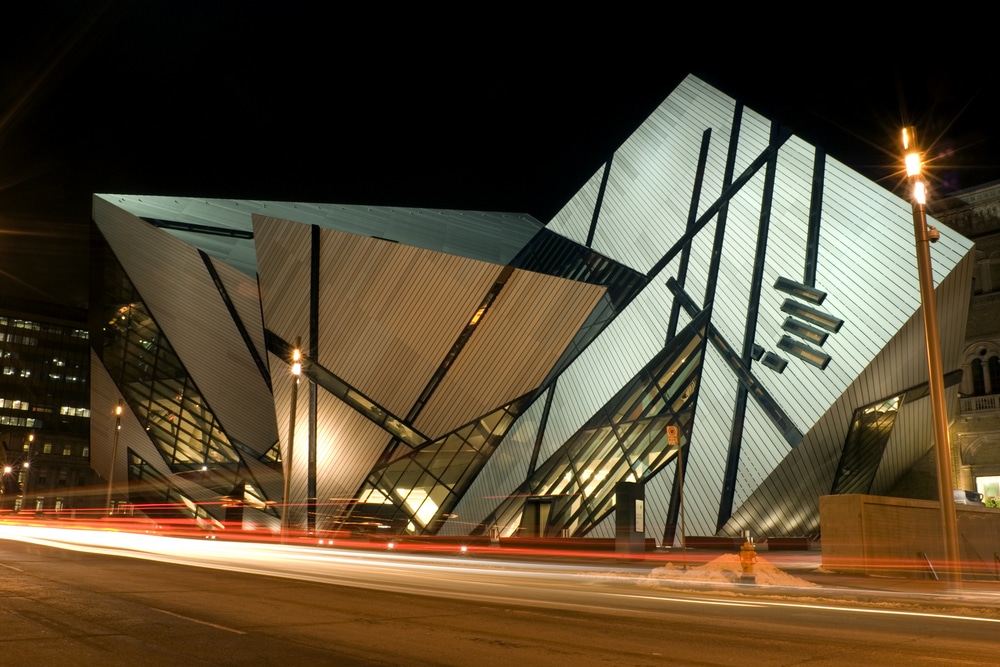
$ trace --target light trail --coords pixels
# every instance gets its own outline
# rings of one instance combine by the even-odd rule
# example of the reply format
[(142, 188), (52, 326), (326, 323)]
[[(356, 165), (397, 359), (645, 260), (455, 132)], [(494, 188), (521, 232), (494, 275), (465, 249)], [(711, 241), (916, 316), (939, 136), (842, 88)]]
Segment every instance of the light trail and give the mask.
[(961, 615), (886, 609), (844, 606), (783, 602), (768, 600), (761, 600), (748, 604), (723, 601), (707, 601), (703, 600), (634, 594), (604, 593), (604, 595), (681, 603), (711, 603), (730, 606), (745, 606), (768, 607), (797, 608), (824, 611), (847, 612), (900, 616), (995, 623), (1000, 623), (1000, 619)]
[[(110, 556), (137, 558), (172, 564), (399, 593), (455, 598), (494, 603), (584, 609), (599, 612), (663, 612), (669, 609), (649, 608), (649, 601), (673, 605), (763, 609), (770, 608), (796, 608), (833, 613), (861, 613), (946, 620), (1000, 623), (999, 618), (928, 611), (877, 608), (744, 597), (740, 599), (721, 598), (705, 590), (686, 590), (681, 596), (676, 589), (662, 595), (632, 592), (623, 589), (649, 583), (663, 584), (669, 581), (622, 568), (529, 561), (516, 561), (421, 554), (417, 556), (388, 551), (319, 548), (312, 546), (188, 538), (107, 530), (93, 530), (0, 522), (0, 538), (21, 541), (37, 545)], [(750, 589), (746, 594), (786, 595), (788, 588)], [(670, 584), (689, 587), (700, 582), (677, 580)], [(948, 601), (957, 606), (973, 604), (971, 599)], [(857, 593), (849, 589), (841, 591), (824, 590), (830, 595)], [(598, 602), (612, 598), (622, 604), (614, 607)], [(629, 603), (643, 601), (644, 605)]]

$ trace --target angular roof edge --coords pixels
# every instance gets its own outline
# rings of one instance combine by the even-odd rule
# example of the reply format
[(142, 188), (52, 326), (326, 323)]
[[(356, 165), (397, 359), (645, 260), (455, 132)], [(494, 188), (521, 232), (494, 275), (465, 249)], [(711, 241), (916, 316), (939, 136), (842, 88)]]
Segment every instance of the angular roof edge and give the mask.
[[(507, 264), (544, 225), (528, 214), (417, 208), (218, 199), (148, 195), (94, 194), (100, 198), (138, 217), (153, 221), (166, 221), (191, 226), (187, 231), (167, 230), (224, 261), (229, 261), (229, 254), (221, 247), (253, 244), (244, 234), (253, 233), (252, 216), (256, 214), (368, 236), (373, 236), (417, 247), (499, 264)], [(243, 238), (226, 238), (210, 231), (239, 232)], [(256, 270), (242, 261), (236, 268), (248, 272)], [(204, 228), (205, 244), (200, 243), (198, 229)]]

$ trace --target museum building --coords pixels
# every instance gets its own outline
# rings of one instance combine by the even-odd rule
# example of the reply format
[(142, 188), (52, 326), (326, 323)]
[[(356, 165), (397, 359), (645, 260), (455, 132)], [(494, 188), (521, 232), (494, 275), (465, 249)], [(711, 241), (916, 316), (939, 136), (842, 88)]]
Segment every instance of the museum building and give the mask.
[[(842, 493), (882, 493), (896, 485), (932, 445), (911, 211), (906, 202), (695, 77), (687, 77), (548, 222), (513, 213), (129, 195), (94, 195), (91, 297), (91, 462), (112, 478), (116, 503), (178, 509), (210, 527), (235, 518), (247, 529), (378, 530), (424, 535), (480, 534), (612, 537), (615, 533), (615, 488), (622, 481), (642, 487), (644, 533), (667, 545), (676, 541), (682, 505), (688, 535), (805, 535), (819, 533), (819, 496)], [(971, 241), (941, 226), (932, 254), (945, 371), (960, 369), (974, 263)], [(948, 404), (958, 401), (956, 374), (949, 372)]]

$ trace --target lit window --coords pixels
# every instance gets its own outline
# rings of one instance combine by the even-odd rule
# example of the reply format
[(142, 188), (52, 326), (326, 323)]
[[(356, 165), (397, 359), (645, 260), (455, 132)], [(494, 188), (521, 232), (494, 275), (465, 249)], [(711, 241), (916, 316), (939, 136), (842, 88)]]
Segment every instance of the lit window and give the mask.
[(30, 377), (31, 373), (31, 371), (26, 369), (22, 369), (20, 372), (20, 377), (25, 378), (26, 378)]
[(64, 445), (62, 452), (63, 457), (64, 456), (68, 456), (72, 455), (72, 447), (68, 445)]
[(45, 443), (43, 446), (43, 453), (46, 454), (51, 454), (52, 452), (52, 444), (50, 443)]
[(84, 457), (89, 457), (89, 446), (84, 446), (82, 450), (82, 454), (80, 454)]

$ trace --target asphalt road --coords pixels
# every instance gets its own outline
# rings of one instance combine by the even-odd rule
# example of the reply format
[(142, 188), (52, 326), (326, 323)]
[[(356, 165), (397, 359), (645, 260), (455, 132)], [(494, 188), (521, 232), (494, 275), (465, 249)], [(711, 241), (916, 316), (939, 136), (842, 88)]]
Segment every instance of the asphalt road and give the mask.
[[(282, 665), (574, 665), (855, 665), (859, 664), (980, 665), (996, 661), (1000, 623), (988, 610), (927, 608), (894, 602), (862, 607), (830, 597), (782, 591), (745, 595), (728, 590), (689, 591), (649, 585), (642, 572), (487, 562), (480, 558), (426, 558), (275, 546), (248, 549), (195, 540), (138, 540), (122, 537), (118, 546), (86, 547), (106, 551), (101, 555), (0, 538), (0, 665)], [(205, 562), (208, 568), (180, 563)]]

